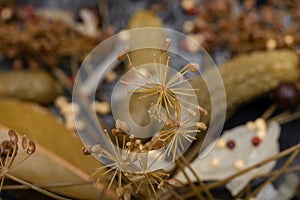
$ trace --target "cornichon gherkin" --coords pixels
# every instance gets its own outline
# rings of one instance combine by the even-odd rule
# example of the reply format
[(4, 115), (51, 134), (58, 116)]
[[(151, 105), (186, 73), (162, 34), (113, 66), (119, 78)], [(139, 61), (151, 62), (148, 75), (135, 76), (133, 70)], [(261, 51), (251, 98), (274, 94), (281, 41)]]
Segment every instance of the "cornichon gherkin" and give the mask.
[[(287, 50), (276, 50), (272, 51), (260, 51), (238, 56), (231, 60), (219, 66), (219, 70), (223, 80), (225, 88), (227, 101), (227, 111), (229, 115), (242, 104), (266, 93), (274, 88), (281, 83), (286, 82), (291, 82), (297, 80), (299, 76), (300, 69), (298, 65), (298, 57), (293, 51)], [(199, 99), (199, 104), (204, 107), (209, 111), (211, 110), (210, 100), (210, 96), (202, 78), (193, 79), (191, 84), (195, 88), (199, 88), (199, 91), (196, 92)], [(213, 93), (217, 93), (220, 92), (218, 88), (214, 88)], [(209, 76), (210, 72), (209, 71), (202, 76)]]
[(24, 100), (36, 102), (42, 104), (48, 104), (52, 103), (55, 98), (61, 93), (61, 89), (54, 79), (46, 72), (37, 70), (35, 71), (17, 70), (19, 71), (9, 71), (0, 73), (0, 97), (9, 97), (16, 98)]

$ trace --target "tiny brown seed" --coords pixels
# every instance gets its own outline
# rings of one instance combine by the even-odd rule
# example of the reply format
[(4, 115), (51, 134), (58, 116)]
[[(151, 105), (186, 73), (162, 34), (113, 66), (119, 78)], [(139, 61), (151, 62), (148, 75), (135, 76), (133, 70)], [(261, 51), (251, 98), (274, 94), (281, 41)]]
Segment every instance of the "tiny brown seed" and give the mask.
[(22, 147), (25, 151), (28, 147), (27, 138), (24, 134), (22, 137)]
[(118, 129), (112, 129), (112, 135), (117, 136), (121, 134), (122, 134), (122, 130)]
[(26, 152), (30, 155), (32, 155), (36, 150), (36, 146), (34, 142), (30, 140), (28, 143), (28, 147)]
[(8, 134), (10, 138), (10, 141), (15, 144), (19, 143), (18, 142), (18, 137), (14, 130), (10, 130), (9, 129)]
[(174, 187), (182, 187), (183, 185), (181, 181), (175, 178), (171, 178), (173, 179), (169, 179), (167, 182)]
[(89, 149), (85, 147), (83, 147), (82, 150), (83, 154), (86, 155), (91, 155), (91, 153)]

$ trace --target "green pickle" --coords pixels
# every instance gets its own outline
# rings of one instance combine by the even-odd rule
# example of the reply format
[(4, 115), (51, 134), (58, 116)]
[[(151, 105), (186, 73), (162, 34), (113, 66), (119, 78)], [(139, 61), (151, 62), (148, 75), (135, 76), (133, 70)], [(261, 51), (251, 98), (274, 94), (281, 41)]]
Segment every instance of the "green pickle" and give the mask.
[(20, 70), (15, 71), (8, 71), (0, 73), (0, 98), (4, 97), (15, 98), (22, 99), (20, 100), (30, 101), (45, 105), (52, 103), (54, 100), (62, 91), (60, 87), (54, 79), (46, 72), (38, 70), (34, 71)]
[[(298, 61), (298, 57), (293, 51), (287, 50), (276, 50), (272, 51), (259, 51), (248, 54), (238, 56), (219, 66), (219, 70), (223, 80), (225, 88), (227, 101), (227, 116), (229, 116), (241, 105), (267, 93), (281, 83), (288, 82), (293, 82), (299, 78), (300, 70)], [(199, 100), (199, 104), (205, 108), (210, 112), (211, 108), (210, 99), (210, 95), (215, 95), (220, 92), (220, 88), (214, 88), (209, 95), (209, 93), (205, 84), (202, 78), (198, 78), (193, 80), (191, 83), (194, 88), (198, 88), (197, 95)], [(209, 77), (210, 72), (208, 72), (203, 74), (203, 76)]]

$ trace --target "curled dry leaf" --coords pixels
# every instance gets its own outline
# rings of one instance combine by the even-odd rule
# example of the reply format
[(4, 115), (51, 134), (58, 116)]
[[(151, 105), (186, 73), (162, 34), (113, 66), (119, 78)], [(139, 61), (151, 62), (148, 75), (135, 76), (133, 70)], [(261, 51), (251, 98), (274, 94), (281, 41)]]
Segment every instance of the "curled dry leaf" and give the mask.
[[(36, 184), (51, 185), (59, 183), (76, 184), (66, 187), (50, 187), (45, 189), (71, 198), (90, 199), (99, 199), (102, 194), (102, 190), (106, 188), (101, 183), (97, 184), (91, 180), (90, 176), (96, 168), (98, 168), (101, 164), (93, 158), (89, 156), (84, 156), (81, 151), (83, 145), (74, 133), (66, 129), (55, 117), (39, 106), (31, 103), (25, 103), (15, 100), (0, 100), (0, 107), (1, 112), (0, 119), (0, 139), (3, 140), (7, 138), (7, 127), (14, 129), (18, 133), (25, 133), (32, 141), (27, 139), (26, 137), (22, 137), (20, 146), (25, 149), (28, 154), (32, 154), (30, 158), (10, 171), (11, 174), (26, 181)], [(108, 190), (105, 194), (107, 199), (116, 199), (115, 194)], [(20, 148), (18, 155), (22, 153)], [(15, 136), (12, 133), (10, 135)]]

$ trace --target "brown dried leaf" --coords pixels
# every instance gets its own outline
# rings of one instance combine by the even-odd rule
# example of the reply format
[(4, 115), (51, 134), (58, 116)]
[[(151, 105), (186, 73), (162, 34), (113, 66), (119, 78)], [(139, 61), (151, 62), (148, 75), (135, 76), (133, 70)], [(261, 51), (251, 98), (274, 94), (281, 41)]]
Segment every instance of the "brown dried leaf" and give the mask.
[[(71, 198), (92, 199), (99, 199), (102, 193), (105, 188), (103, 184), (90, 183), (91, 179), (90, 176), (96, 168), (101, 166), (100, 162), (89, 156), (84, 156), (81, 150), (83, 146), (77, 136), (72, 132), (67, 130), (57, 119), (44, 109), (36, 104), (26, 103), (15, 100), (0, 100), (0, 108), (1, 112), (0, 119), (0, 141), (7, 138), (7, 127), (16, 130), (17, 133), (23, 133), (34, 142), (35, 140), (35, 145), (23, 137), (22, 141), (19, 141), (23, 148), (27, 149), (27, 153), (32, 153), (36, 151), (31, 157), (21, 164), (10, 171), (11, 174), (34, 184), (44, 184), (48, 185), (60, 183), (88, 183), (69, 187), (54, 187), (48, 190)], [(115, 194), (108, 190), (105, 198), (112, 199), (116, 199)], [(20, 157), (23, 151), (21, 148), (18, 153)]]

